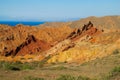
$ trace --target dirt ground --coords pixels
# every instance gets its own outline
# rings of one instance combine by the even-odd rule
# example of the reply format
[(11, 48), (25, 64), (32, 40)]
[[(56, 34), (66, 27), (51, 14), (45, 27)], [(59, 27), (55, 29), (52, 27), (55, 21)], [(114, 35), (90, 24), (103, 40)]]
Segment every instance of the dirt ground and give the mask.
[[(1, 68), (0, 71), (0, 80), (25, 80), (25, 77), (30, 77), (28, 76), (43, 78), (46, 80), (54, 80), (61, 75), (65, 75), (68, 74), (66, 75), (78, 76), (80, 75), (88, 77), (92, 79), (102, 80), (112, 69), (117, 66), (120, 66), (120, 53), (118, 54), (113, 54), (109, 56), (105, 57), (101, 59), (97, 59), (92, 61), (81, 64), (73, 63), (65, 63), (51, 64), (45, 65), (45, 66), (41, 68), (37, 68), (30, 70), (19, 70), (21, 71), (6, 70)], [(120, 80), (119, 77), (120, 79), (120, 73), (119, 76), (116, 77), (119, 78), (115, 80)]]

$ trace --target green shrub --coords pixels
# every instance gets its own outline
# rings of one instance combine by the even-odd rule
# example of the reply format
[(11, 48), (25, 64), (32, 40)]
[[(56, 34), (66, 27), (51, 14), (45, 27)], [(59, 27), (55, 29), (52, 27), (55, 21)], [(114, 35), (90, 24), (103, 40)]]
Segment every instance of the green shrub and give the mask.
[(20, 68), (16, 66), (11, 65), (6, 68), (8, 70), (18, 71), (22, 70)]
[(113, 54), (118, 54), (119, 52), (118, 48), (117, 50), (116, 48), (113, 52)]
[(109, 74), (109, 77), (113, 77), (117, 75), (120, 75), (120, 66), (118, 66), (114, 68), (113, 69)]
[(19, 70), (21, 69), (17, 66), (10, 62), (1, 62), (1, 68), (2, 68), (6, 70)]
[(17, 62), (9, 62), (1, 61), (0, 64), (0, 68), (7, 70), (12, 70), (16, 71), (21, 70), (34, 69), (34, 66), (29, 63), (25, 63)]
[(120, 66), (116, 66), (118, 67), (114, 67), (111, 71), (110, 73), (109, 71), (109, 74), (105, 76), (102, 77), (102, 80), (112, 80), (110, 79), (115, 80), (113, 79), (117, 76), (120, 76)]
[(112, 73), (116, 72), (120, 72), (120, 66), (115, 67), (112, 71)]

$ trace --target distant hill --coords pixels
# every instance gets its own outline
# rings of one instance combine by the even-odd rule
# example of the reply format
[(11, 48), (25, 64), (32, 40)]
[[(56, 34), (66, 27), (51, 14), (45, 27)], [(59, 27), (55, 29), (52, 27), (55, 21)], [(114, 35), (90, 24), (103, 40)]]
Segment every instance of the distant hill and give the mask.
[(93, 26), (95, 26), (99, 28), (108, 28), (106, 29), (115, 28), (120, 28), (120, 16), (108, 16), (100, 17), (96, 17), (92, 16), (92, 17), (85, 18), (75, 21), (67, 23), (72, 27), (81, 27), (86, 23), (90, 21), (95, 25)]

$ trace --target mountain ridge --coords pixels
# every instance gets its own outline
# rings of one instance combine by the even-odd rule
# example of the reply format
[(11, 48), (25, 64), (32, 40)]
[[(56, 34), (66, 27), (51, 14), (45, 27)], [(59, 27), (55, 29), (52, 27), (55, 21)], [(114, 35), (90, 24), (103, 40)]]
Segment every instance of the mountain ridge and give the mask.
[[(90, 17), (76, 21), (70, 22), (57, 22), (47, 23), (40, 25), (36, 27), (32, 26), (19, 24), (14, 27), (11, 27), (7, 25), (0, 25), (0, 55), (3, 57), (5, 57), (6, 60), (11, 61), (11, 60), (27, 62), (25, 61), (40, 61), (45, 59), (48, 57), (49, 57), (47, 62), (49, 63), (66, 62), (70, 63), (71, 62), (83, 63), (84, 62), (95, 59), (98, 57), (100, 58), (111, 54), (115, 49), (120, 49), (119, 41), (120, 37), (120, 28), (119, 24), (120, 20), (119, 16), (108, 16), (106, 17), (102, 17), (98, 18), (94, 17)], [(35, 57), (25, 59), (26, 60), (21, 60), (21, 56), (25, 58), (26, 55), (30, 55)], [(8, 59), (4, 56), (8, 56), (11, 59)], [(104, 50), (103, 48), (104, 46)]]

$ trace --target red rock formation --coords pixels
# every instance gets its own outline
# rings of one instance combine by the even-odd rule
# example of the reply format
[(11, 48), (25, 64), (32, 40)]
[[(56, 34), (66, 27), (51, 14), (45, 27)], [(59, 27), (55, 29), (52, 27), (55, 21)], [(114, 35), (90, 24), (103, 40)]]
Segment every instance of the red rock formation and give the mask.
[[(65, 39), (67, 35), (68, 36), (70, 32), (71, 34), (72, 28), (69, 27), (64, 25), (65, 26), (57, 27), (32, 27), (19, 24), (14, 27), (10, 27), (6, 25), (0, 25), (0, 55), (6, 55), (4, 56), (15, 55), (20, 55), (31, 54), (35, 54), (39, 52), (40, 53), (45, 50), (50, 48), (50, 47), (55, 45), (59, 42)], [(28, 35), (32, 35), (31, 37)]]
[(79, 28), (76, 29), (72, 32), (71, 33), (67, 38), (68, 39), (72, 39), (74, 41), (86, 35), (88, 36), (92, 36), (100, 33), (103, 32), (99, 30), (95, 27), (93, 25), (91, 21), (90, 20), (88, 24), (83, 26), (81, 29)]
[(49, 49), (50, 47), (50, 45), (43, 41), (39, 40), (36, 39), (33, 35), (29, 35), (26, 39), (25, 42), (24, 42), (18, 46), (17, 46), (15, 50), (11, 50), (11, 51), (5, 54), (5, 56), (6, 56), (13, 55), (11, 56), (20, 55), (31, 54), (35, 54), (35, 53), (44, 51)]

